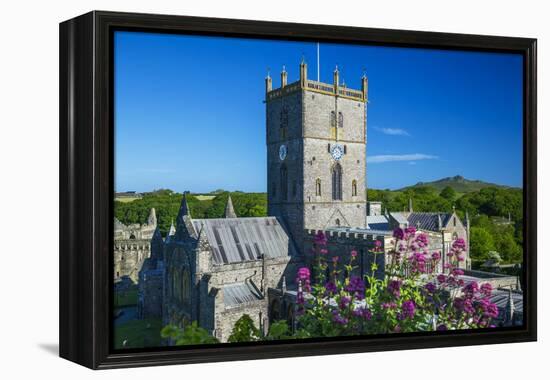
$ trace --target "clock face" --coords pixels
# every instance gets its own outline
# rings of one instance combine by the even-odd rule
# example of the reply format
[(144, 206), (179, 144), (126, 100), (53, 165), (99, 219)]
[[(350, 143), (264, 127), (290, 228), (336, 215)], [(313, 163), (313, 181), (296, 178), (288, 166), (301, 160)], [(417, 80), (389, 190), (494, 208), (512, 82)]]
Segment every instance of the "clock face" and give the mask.
[(335, 145), (332, 149), (331, 154), (334, 160), (339, 160), (343, 157), (344, 153), (343, 148), (341, 145)]
[(287, 148), (284, 144), (280, 146), (279, 151), (279, 157), (282, 162), (286, 157), (287, 155)]

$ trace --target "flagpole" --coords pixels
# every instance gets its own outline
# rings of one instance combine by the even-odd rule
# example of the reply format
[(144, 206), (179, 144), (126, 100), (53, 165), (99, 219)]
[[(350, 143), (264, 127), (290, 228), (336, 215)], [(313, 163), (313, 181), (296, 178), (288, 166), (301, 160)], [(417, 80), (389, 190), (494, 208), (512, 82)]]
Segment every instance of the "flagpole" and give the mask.
[(317, 43), (317, 81), (320, 82), (320, 51), (319, 43)]

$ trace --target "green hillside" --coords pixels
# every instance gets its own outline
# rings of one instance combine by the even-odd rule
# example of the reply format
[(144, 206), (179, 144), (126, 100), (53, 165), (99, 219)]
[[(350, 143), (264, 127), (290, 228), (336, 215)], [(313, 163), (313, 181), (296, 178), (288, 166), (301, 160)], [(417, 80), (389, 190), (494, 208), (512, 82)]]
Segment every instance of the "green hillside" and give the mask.
[(399, 190), (401, 191), (413, 188), (429, 186), (434, 188), (438, 191), (440, 191), (447, 187), (450, 187), (458, 193), (466, 193), (478, 191), (484, 188), (492, 187), (501, 188), (509, 188), (511, 187), (486, 182), (478, 180), (470, 180), (463, 177), (459, 175), (456, 176), (444, 178), (430, 182), (419, 182), (415, 185), (406, 187)]

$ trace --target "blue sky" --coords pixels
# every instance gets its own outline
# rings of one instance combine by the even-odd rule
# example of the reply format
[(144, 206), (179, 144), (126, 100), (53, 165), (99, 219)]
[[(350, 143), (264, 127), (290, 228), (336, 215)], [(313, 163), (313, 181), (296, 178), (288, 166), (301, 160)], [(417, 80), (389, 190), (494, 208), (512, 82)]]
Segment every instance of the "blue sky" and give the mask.
[[(148, 191), (160, 188), (169, 188), (176, 191), (208, 192), (217, 189), (252, 191), (266, 191), (266, 169), (264, 79), (269, 67), (275, 88), (280, 86), (280, 69), (285, 65), (291, 82), (299, 78), (299, 64), (303, 56), (308, 63), (309, 78), (317, 79), (316, 44), (311, 42), (275, 41), (229, 38), (168, 35), (131, 32), (115, 32), (115, 187), (117, 191)], [(455, 175), (513, 186), (522, 186), (522, 59), (520, 55), (509, 54), (330, 44), (321, 43), (320, 48), (320, 80), (332, 84), (332, 73), (337, 63), (346, 86), (359, 89), (361, 76), (364, 70), (369, 78), (369, 97), (367, 127), (367, 172), (368, 188), (395, 188)]]

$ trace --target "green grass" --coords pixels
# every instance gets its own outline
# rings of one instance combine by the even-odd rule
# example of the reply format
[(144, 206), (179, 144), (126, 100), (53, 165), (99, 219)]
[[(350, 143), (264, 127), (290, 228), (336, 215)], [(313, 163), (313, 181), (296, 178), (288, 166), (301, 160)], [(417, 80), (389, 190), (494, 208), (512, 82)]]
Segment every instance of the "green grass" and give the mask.
[(114, 301), (115, 307), (122, 307), (135, 305), (137, 304), (138, 290), (136, 289), (131, 289), (131, 290), (119, 292), (115, 292), (114, 295)]
[[(160, 332), (162, 328), (162, 322), (160, 318), (154, 318), (156, 319), (134, 320), (118, 326), (114, 326), (114, 343), (115, 349), (128, 348), (132, 348), (155, 347), (159, 346), (161, 341)], [(126, 345), (122, 346), (124, 341), (126, 341)]]
[(215, 195), (195, 195), (195, 198), (201, 201), (210, 200), (214, 199), (215, 197)]
[(114, 201), (118, 201), (123, 203), (127, 203), (132, 202), (136, 200), (142, 199), (142, 197), (119, 197), (114, 199), (116, 200)]

